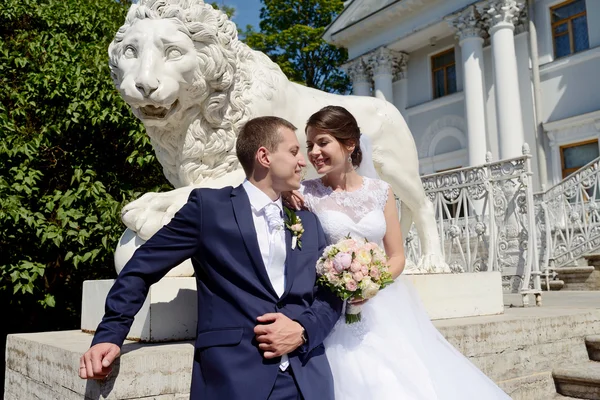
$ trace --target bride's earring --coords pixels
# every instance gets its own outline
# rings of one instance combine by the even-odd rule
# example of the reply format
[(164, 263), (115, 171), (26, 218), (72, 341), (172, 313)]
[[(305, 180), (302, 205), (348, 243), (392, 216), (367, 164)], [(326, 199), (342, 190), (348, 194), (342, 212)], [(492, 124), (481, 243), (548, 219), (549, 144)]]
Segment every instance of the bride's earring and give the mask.
[(348, 163), (352, 164), (352, 159), (351, 155), (349, 155), (347, 160), (348, 162)]

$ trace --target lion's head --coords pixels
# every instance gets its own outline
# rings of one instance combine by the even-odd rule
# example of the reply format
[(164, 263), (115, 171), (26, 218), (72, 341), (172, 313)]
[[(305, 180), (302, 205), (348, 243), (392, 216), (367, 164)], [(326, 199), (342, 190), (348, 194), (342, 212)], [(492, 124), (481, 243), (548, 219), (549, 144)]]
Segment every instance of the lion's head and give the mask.
[[(239, 167), (234, 151), (237, 134), (243, 123), (253, 114), (250, 108), (249, 92), (254, 76), (248, 62), (265, 55), (254, 52), (238, 40), (236, 27), (225, 14), (200, 0), (142, 0), (130, 8), (125, 23), (119, 30), (109, 48), (111, 74), (116, 86), (137, 117), (143, 122), (168, 179), (176, 187), (200, 183), (206, 179), (219, 177)], [(272, 87), (267, 82), (261, 89)], [(273, 72), (281, 71), (273, 65)]]

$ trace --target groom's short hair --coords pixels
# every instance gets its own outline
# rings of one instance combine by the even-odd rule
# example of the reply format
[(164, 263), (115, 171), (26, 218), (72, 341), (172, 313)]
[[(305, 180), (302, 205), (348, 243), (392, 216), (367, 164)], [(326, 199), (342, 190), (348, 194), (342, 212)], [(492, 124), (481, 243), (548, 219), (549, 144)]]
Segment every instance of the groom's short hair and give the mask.
[(285, 119), (273, 116), (264, 116), (251, 119), (243, 126), (237, 139), (236, 146), (236, 152), (238, 159), (248, 177), (253, 172), (256, 153), (260, 147), (264, 147), (271, 152), (276, 151), (278, 144), (282, 141), (282, 137), (280, 133), (280, 128), (287, 128), (293, 131), (298, 130), (295, 126)]

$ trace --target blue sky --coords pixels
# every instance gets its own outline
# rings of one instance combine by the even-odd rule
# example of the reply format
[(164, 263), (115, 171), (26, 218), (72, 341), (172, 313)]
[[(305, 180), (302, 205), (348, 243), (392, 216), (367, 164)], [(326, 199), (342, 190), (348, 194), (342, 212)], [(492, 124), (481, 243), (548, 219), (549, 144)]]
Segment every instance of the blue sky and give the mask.
[(233, 6), (236, 10), (233, 20), (238, 26), (238, 28), (244, 29), (249, 24), (254, 26), (256, 30), (258, 30), (260, 7), (261, 9), (262, 4), (260, 0), (216, 0), (217, 3), (221, 5)]

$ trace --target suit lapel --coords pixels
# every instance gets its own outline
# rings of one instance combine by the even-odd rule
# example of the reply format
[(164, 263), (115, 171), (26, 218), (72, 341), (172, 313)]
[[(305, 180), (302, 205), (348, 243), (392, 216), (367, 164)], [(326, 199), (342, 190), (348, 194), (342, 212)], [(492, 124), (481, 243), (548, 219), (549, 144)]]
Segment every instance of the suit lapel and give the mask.
[(286, 226), (285, 231), (286, 254), (285, 269), (285, 290), (282, 296), (282, 298), (288, 294), (291, 289), (294, 277), (295, 277), (295, 270), (296, 252), (300, 250), (297, 245), (295, 249), (292, 249), (292, 234), (290, 230)]
[(231, 199), (236, 220), (248, 253), (251, 259), (257, 275), (267, 290), (271, 294), (277, 299), (278, 297), (270, 281), (261, 255), (252, 215), (252, 210), (248, 196), (241, 185), (233, 189)]

